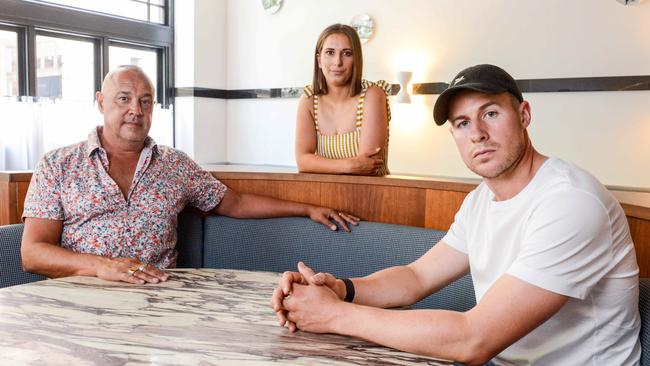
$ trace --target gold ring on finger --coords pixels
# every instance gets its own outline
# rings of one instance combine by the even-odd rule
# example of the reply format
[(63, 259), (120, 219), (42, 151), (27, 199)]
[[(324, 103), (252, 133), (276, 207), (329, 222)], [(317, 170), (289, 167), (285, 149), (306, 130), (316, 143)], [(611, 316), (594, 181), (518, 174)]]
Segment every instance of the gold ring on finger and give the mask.
[(135, 266), (133, 266), (129, 268), (127, 272), (132, 276), (134, 276), (136, 272), (140, 270), (139, 267)]

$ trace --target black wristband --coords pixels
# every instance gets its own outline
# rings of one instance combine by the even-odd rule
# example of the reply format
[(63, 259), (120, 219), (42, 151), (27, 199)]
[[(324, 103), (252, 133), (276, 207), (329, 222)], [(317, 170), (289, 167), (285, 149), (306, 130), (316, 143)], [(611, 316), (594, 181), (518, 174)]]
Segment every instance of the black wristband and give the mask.
[(340, 279), (344, 282), (346, 290), (346, 294), (344, 300), (344, 301), (349, 302), (351, 303), (354, 299), (355, 295), (355, 289), (353, 283), (350, 279), (346, 278), (344, 278)]

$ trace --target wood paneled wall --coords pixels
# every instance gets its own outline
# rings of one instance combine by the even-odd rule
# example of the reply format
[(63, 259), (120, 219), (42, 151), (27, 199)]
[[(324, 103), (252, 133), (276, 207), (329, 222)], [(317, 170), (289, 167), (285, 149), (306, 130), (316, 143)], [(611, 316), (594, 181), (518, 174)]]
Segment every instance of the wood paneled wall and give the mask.
[(351, 213), (365, 220), (370, 221), (446, 230), (453, 220), (454, 213), (458, 210), (466, 194), (475, 187), (475, 183), (449, 182), (400, 178), (355, 177), (311, 174), (236, 173), (230, 172), (213, 172), (214, 176), (233, 189), (242, 192), (261, 194), (277, 198), (326, 206)]
[[(242, 192), (259, 194), (294, 201), (326, 206), (355, 214), (364, 220), (429, 228), (441, 230), (447, 230), (467, 193), (473, 189), (477, 183), (470, 181), (395, 176), (383, 177), (361, 177), (311, 174), (230, 172), (216, 171), (211, 173), (232, 189)], [(23, 203), (31, 177), (30, 173), (0, 173), (0, 225), (20, 222), (23, 209)], [(650, 277), (650, 207), (641, 199), (639, 205), (628, 202), (622, 204), (627, 216), (635, 246), (642, 277)]]
[(12, 224), (21, 222), (21, 217), (24, 207), (23, 205), (31, 177), (31, 173), (12, 173), (0, 172), (0, 225)]

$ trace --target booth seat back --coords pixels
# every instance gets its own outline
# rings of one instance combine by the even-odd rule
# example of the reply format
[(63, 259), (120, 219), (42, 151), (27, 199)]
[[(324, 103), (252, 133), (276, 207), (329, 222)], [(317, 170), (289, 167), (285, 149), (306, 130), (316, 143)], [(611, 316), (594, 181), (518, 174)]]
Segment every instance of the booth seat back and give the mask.
[(178, 253), (176, 268), (199, 268), (203, 267), (203, 216), (200, 212), (191, 210), (184, 210), (178, 215), (177, 238), (177, 242), (176, 249)]
[(16, 224), (14, 225), (0, 226), (0, 288), (32, 282), (46, 279), (46, 277), (22, 271), (20, 249), (24, 225), (22, 224)]
[(641, 362), (641, 366), (650, 366), (650, 278), (641, 278), (639, 285), (639, 310), (642, 324), (640, 334), (640, 339), (642, 351)]
[[(297, 262), (302, 261), (317, 271), (329, 272), (338, 277), (355, 277), (364, 276), (387, 267), (407, 264), (418, 258), (442, 238), (446, 232), (420, 228), (369, 222), (362, 222), (348, 233), (341, 230), (332, 231), (306, 218), (247, 219), (243, 220), (229, 218), (221, 216), (207, 216), (204, 225), (204, 244), (203, 267), (254, 270), (281, 272), (289, 270), (297, 270)], [(415, 308), (438, 308), (461, 311), (469, 310), (476, 304), (470, 276), (465, 276), (446, 288), (414, 305)]]

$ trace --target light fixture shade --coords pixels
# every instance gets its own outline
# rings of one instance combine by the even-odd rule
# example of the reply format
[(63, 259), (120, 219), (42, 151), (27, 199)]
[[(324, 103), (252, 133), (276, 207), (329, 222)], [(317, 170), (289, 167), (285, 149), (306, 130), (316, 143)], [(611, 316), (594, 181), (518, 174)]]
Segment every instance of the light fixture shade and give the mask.
[(410, 95), (408, 90), (408, 86), (411, 80), (412, 76), (412, 72), (408, 71), (397, 71), (396, 74), (396, 79), (400, 86), (400, 90), (396, 96), (396, 102), (401, 103), (411, 103)]

